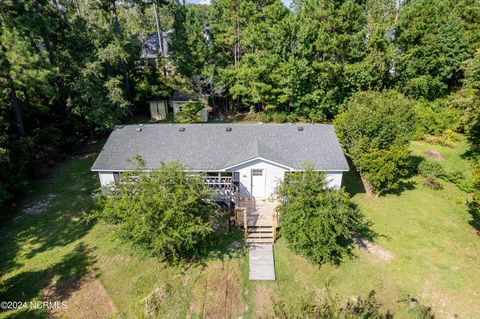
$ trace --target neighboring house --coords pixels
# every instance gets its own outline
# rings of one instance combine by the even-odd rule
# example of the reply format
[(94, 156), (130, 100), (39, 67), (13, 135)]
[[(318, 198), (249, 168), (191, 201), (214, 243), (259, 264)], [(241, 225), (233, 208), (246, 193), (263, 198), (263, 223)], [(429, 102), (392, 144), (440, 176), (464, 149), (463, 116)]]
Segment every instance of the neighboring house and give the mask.
[(154, 32), (145, 37), (141, 39), (141, 50), (140, 57), (143, 59), (156, 59), (158, 56), (167, 57), (169, 56), (168, 45), (169, 33), (170, 35), (171, 31), (167, 32), (161, 32), (161, 36), (159, 37), (157, 32)]
[(206, 174), (206, 182), (221, 194), (239, 198), (265, 199), (272, 195), (276, 186), (289, 172), (302, 170), (305, 161), (311, 163), (316, 170), (325, 172), (329, 187), (341, 187), (343, 172), (348, 171), (349, 167), (335, 133), (332, 125), (318, 124), (149, 124), (116, 126), (107, 141), (92, 167), (92, 171), (98, 172), (101, 186), (106, 190), (116, 181), (121, 173), (134, 169), (133, 164), (127, 161), (137, 155), (141, 156), (145, 162), (145, 171), (158, 168), (161, 162), (178, 161), (188, 166), (193, 173), (201, 172)]
[[(180, 112), (182, 111), (184, 106), (187, 104), (193, 103), (197, 104), (201, 102), (199, 100), (185, 94), (181, 93), (177, 91), (178, 92), (174, 92), (172, 99), (172, 104), (174, 115), (175, 116)], [(202, 110), (197, 113), (197, 114), (199, 118), (202, 122), (207, 122), (208, 120), (208, 110), (207, 108), (203, 108)]]

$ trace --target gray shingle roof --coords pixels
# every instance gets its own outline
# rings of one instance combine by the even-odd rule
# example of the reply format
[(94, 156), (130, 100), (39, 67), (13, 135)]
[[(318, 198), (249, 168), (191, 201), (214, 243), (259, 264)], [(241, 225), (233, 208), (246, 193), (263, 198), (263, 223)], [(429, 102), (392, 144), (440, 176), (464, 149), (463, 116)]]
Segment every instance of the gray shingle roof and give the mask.
[(172, 101), (177, 102), (185, 102), (198, 100), (198, 99), (186, 93), (175, 91), (172, 98)]
[[(120, 171), (132, 169), (132, 165), (126, 161), (138, 154), (146, 161), (146, 169), (158, 168), (161, 161), (166, 162), (177, 160), (187, 165), (194, 170), (221, 170), (258, 157), (286, 166), (297, 169), (301, 168), (303, 162), (307, 161), (313, 163), (316, 169), (330, 171), (347, 171), (349, 168), (335, 133), (332, 125), (318, 124), (150, 124), (146, 125), (125, 125), (115, 127), (92, 167), (93, 171)], [(303, 131), (298, 131), (297, 126), (303, 126)], [(231, 131), (225, 130), (231, 127)], [(183, 132), (178, 130), (184, 128)]]

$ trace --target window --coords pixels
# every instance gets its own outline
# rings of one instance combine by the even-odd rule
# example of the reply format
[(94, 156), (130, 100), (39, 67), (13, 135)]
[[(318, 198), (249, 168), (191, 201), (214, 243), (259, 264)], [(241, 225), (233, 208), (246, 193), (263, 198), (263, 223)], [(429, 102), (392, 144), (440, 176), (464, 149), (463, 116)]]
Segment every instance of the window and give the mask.
[(235, 182), (239, 182), (240, 178), (239, 172), (234, 172), (233, 175), (233, 181)]
[(114, 181), (117, 182), (118, 182), (120, 177), (120, 173), (118, 172), (113, 172)]
[(263, 176), (263, 169), (252, 169), (252, 176)]

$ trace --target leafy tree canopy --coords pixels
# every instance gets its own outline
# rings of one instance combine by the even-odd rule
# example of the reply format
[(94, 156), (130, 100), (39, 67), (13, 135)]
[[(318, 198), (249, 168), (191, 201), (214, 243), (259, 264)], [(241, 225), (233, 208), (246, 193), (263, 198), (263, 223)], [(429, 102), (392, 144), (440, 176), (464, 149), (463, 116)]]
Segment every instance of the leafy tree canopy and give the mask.
[(345, 190), (329, 188), (324, 173), (315, 171), (307, 165), (305, 172), (294, 172), (286, 175), (284, 182), (276, 190), (281, 203), (278, 208), (281, 226), (281, 234), (287, 241), (292, 251), (305, 256), (312, 262), (321, 264), (329, 262), (336, 264), (352, 252), (352, 244), (355, 233), (365, 228), (358, 208), (351, 202), (348, 194)]
[(172, 162), (166, 164), (162, 164), (160, 169), (149, 172), (138, 171), (121, 175), (120, 180), (109, 194), (103, 198), (99, 209), (95, 211), (93, 217), (97, 217), (116, 226), (115, 230), (119, 237), (145, 250), (151, 254), (167, 259), (182, 259), (197, 256), (204, 249), (204, 245), (209, 237), (213, 232), (213, 220), (217, 213), (216, 207), (211, 198), (211, 193), (200, 176), (189, 175), (184, 171), (185, 167), (178, 163)]
[(345, 105), (343, 112), (339, 114), (334, 122), (338, 136), (346, 152), (350, 156), (361, 175), (365, 178), (372, 190), (378, 193), (385, 191), (397, 189), (401, 184), (401, 179), (407, 175), (409, 166), (407, 145), (411, 138), (415, 125), (415, 121), (412, 102), (401, 94), (395, 91), (388, 91), (380, 92), (370, 91), (355, 94)]

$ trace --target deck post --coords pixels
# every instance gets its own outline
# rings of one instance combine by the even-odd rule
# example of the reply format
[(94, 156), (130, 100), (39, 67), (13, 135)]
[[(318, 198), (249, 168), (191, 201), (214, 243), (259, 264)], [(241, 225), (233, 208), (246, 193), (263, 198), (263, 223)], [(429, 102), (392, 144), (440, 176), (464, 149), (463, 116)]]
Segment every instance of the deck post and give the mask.
[(272, 215), (272, 228), (273, 242), (275, 242), (276, 238), (276, 222), (275, 211)]
[(248, 224), (247, 215), (247, 211), (245, 208), (243, 211), (244, 233), (244, 237), (246, 241), (247, 240), (248, 234)]

